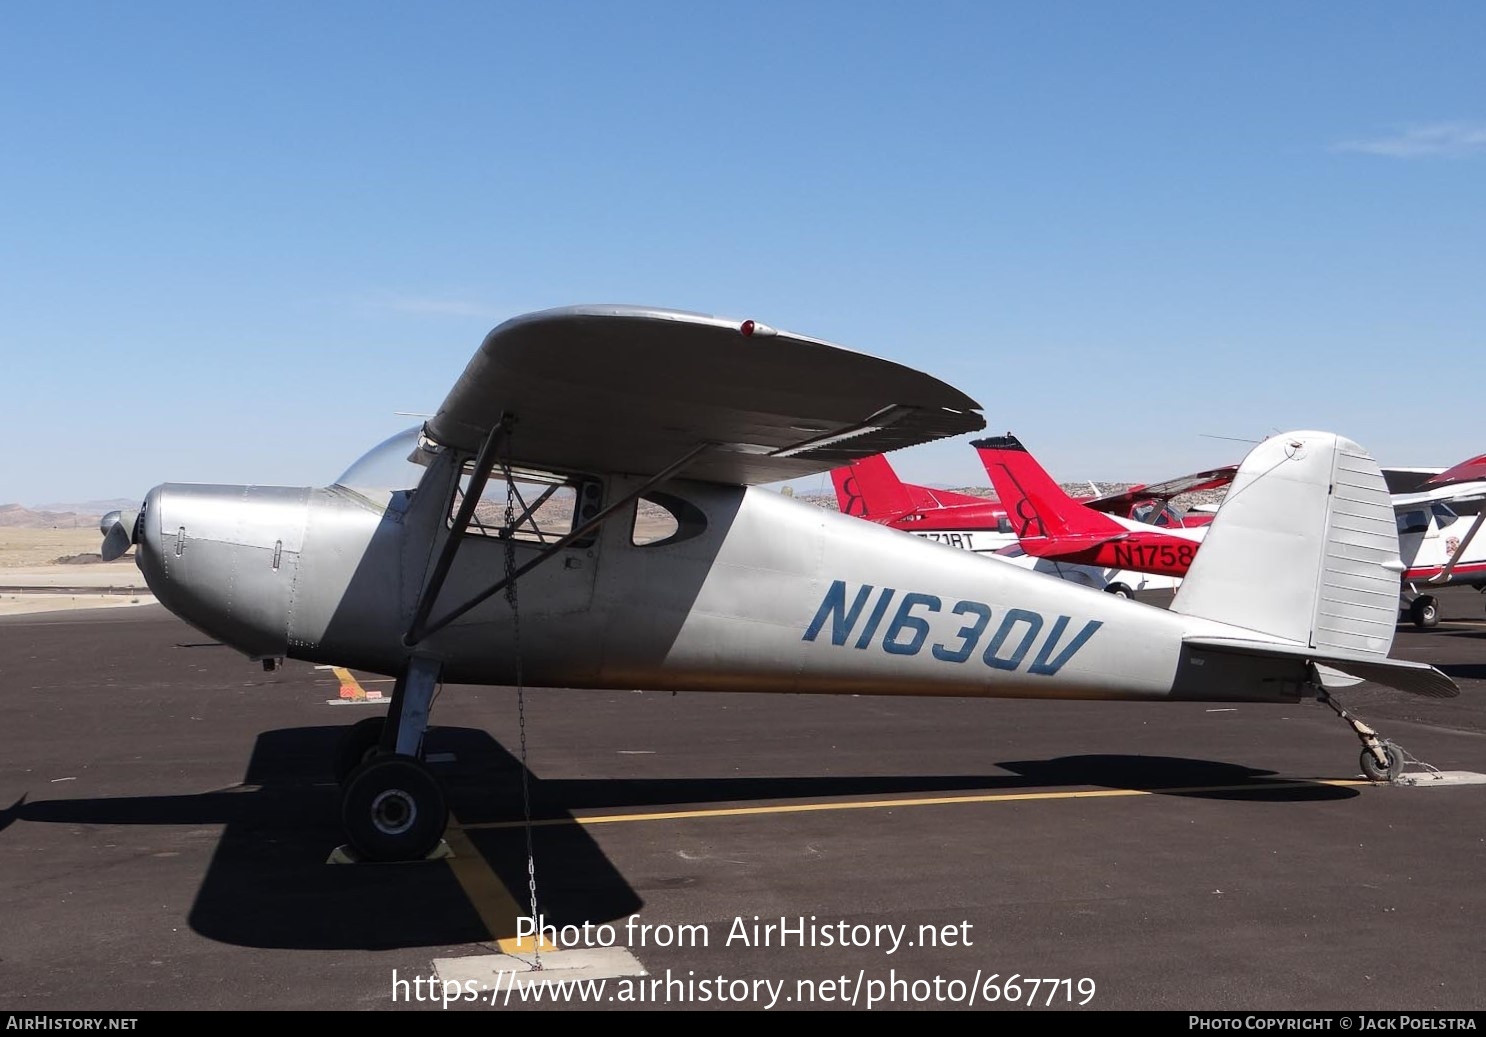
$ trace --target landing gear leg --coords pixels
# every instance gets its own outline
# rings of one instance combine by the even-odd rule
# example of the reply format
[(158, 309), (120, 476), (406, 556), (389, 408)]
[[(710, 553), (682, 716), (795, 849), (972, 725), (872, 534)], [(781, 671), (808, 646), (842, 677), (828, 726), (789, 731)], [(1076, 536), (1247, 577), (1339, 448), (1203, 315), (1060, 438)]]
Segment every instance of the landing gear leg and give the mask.
[(424, 859), (437, 847), (448, 821), (447, 802), (437, 781), (418, 758), (427, 726), (432, 699), (441, 669), (436, 661), (415, 656), (396, 686), (389, 712), (381, 730), (380, 745), (346, 776), (343, 783), (342, 822), (349, 843), (363, 859), (377, 861), (404, 861)]
[(1403, 750), (1391, 742), (1379, 739), (1376, 732), (1343, 709), (1324, 688), (1318, 688), (1317, 699), (1329, 707), (1350, 726), (1363, 746), (1360, 758), (1360, 763), (1363, 773), (1369, 780), (1377, 782), (1391, 782), (1401, 774), (1404, 764)]

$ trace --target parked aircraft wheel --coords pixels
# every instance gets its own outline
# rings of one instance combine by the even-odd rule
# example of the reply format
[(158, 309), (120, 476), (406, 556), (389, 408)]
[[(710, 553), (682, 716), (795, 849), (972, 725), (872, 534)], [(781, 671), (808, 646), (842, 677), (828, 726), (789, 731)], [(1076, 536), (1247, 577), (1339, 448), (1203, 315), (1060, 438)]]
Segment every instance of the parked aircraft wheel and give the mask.
[(1384, 743), (1383, 747), (1388, 761), (1386, 768), (1381, 765), (1370, 749), (1363, 749), (1360, 759), (1362, 771), (1369, 780), (1377, 782), (1390, 782), (1401, 774), (1404, 764), (1402, 751), (1391, 743)]
[(1105, 586), (1105, 592), (1113, 594), (1119, 597), (1130, 599), (1134, 599), (1134, 591), (1126, 584), (1119, 582), (1113, 582)]
[(1410, 617), (1417, 627), (1421, 629), (1429, 629), (1437, 626), (1439, 619), (1439, 612), (1437, 599), (1433, 596), (1425, 595), (1414, 600), (1410, 607)]
[(420, 762), (406, 756), (376, 756), (364, 763), (346, 780), (342, 803), (342, 822), (349, 843), (364, 859), (372, 861), (410, 861), (423, 859), (438, 845), (448, 822), (448, 808), (443, 792), (434, 778)]
[(376, 753), (386, 724), (386, 716), (364, 718), (352, 725), (344, 731), (336, 749), (333, 762), (334, 775), (337, 782), (344, 786), (348, 778), (359, 766)]

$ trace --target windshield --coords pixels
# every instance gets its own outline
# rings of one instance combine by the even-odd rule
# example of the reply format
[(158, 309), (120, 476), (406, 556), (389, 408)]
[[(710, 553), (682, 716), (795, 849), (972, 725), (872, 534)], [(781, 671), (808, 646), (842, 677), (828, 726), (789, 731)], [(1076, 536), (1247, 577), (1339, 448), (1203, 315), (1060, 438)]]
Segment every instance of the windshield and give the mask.
[(421, 427), (413, 427), (393, 435), (370, 450), (348, 468), (335, 482), (336, 486), (349, 490), (384, 508), (398, 493), (408, 497), (419, 483), (426, 469), (423, 465), (408, 459), (419, 447)]
[(1130, 517), (1136, 521), (1161, 527), (1178, 526), (1182, 525), (1182, 514), (1175, 507), (1157, 500), (1149, 500), (1136, 505), (1130, 513)]

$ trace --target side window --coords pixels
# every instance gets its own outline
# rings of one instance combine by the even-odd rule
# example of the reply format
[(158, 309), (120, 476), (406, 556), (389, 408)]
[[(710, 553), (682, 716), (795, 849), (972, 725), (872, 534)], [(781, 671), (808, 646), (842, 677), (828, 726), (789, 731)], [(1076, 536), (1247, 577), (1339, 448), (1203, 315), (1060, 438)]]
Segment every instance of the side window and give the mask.
[(655, 547), (679, 542), (700, 535), (707, 527), (706, 515), (686, 500), (669, 494), (652, 492), (637, 500), (631, 536), (631, 543), (639, 547)]
[(1454, 523), (1458, 517), (1448, 506), (1440, 502), (1436, 502), (1431, 505), (1431, 510), (1438, 528), (1443, 529)]
[(1009, 518), (1004, 515), (998, 518), (997, 525), (997, 532), (1004, 534), (1011, 534), (1015, 531)]
[[(596, 480), (528, 469), (512, 469), (508, 472), (499, 466), (492, 471), (476, 506), (466, 534), (473, 536), (500, 537), (505, 530), (508, 510), (512, 520), (512, 539), (545, 545), (557, 542), (598, 509), (601, 487)], [(471, 474), (468, 464), (452, 499), (448, 519), (451, 523), (462, 504), (469, 485)], [(576, 542), (574, 546), (591, 543), (590, 539)]]
[(1420, 508), (1400, 513), (1397, 517), (1397, 526), (1399, 535), (1419, 534), (1426, 533), (1429, 525), (1428, 513)]

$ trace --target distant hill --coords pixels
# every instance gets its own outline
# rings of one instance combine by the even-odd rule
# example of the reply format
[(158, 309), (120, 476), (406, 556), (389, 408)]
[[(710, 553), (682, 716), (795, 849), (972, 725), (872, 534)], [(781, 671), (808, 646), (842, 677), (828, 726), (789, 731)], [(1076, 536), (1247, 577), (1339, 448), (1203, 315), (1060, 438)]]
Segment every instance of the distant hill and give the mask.
[(138, 509), (143, 497), (136, 497), (61, 503), (48, 503), (33, 505), (32, 510), (42, 512), (75, 513), (81, 515), (89, 515), (100, 516), (112, 510)]
[(27, 506), (15, 503), (0, 505), (0, 527), (32, 529), (96, 528), (102, 515), (114, 510), (137, 509), (140, 504), (140, 499), (118, 499), (94, 500), (72, 503), (55, 503)]

